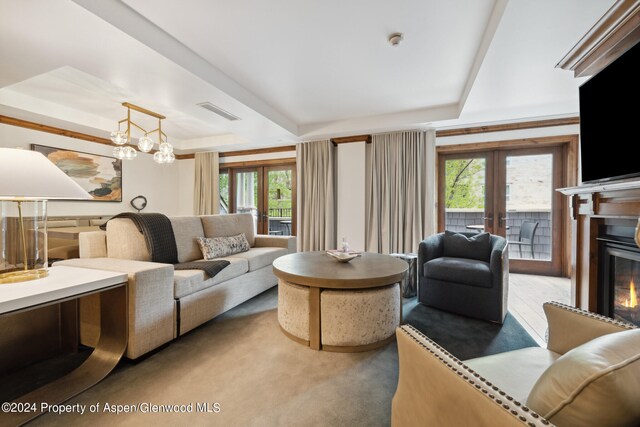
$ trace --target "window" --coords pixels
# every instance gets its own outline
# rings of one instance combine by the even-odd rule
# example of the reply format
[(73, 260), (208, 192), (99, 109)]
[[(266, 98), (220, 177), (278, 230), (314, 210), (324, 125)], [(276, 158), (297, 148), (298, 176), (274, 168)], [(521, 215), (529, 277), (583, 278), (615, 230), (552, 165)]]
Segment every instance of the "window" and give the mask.
[(251, 213), (254, 218), (255, 231), (260, 234), (281, 235), (295, 235), (296, 226), (295, 221), (296, 202), (295, 185), (296, 174), (295, 165), (285, 162), (281, 164), (268, 164), (249, 167), (243, 165), (222, 167), (219, 173), (220, 213)]
[(219, 210), (220, 214), (228, 214), (230, 211), (230, 198), (229, 200), (230, 190), (229, 173), (228, 169), (219, 171), (219, 186), (220, 206)]

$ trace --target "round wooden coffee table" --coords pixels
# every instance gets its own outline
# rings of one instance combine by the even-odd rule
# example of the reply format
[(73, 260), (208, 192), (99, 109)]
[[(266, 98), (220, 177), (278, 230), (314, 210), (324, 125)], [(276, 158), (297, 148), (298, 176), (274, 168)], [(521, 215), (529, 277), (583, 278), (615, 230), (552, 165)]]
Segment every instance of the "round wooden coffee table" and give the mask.
[(347, 263), (338, 262), (323, 252), (302, 252), (287, 255), (276, 259), (273, 264), (274, 273), (279, 278), (278, 307), (278, 318), (281, 329), (291, 339), (317, 350), (348, 352), (365, 351), (382, 346), (393, 340), (396, 327), (400, 324), (402, 316), (402, 303), (400, 282), (408, 270), (408, 263), (390, 256), (373, 253), (365, 253)]

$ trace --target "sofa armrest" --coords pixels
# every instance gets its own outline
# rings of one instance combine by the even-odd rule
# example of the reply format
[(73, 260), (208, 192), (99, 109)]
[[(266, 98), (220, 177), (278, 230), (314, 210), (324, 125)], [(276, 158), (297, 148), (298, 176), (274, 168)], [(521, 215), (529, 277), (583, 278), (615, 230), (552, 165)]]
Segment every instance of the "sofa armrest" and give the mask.
[(92, 231), (90, 232), (85, 232), (79, 233), (79, 254), (80, 258), (96, 258), (107, 257), (106, 231)]
[(399, 377), (397, 389), (392, 402), (392, 426), (396, 427), (437, 425), (444, 426), (549, 426), (548, 422), (469, 368), (437, 344), (412, 327), (405, 325), (396, 330), (399, 358)]
[(564, 354), (574, 348), (601, 336), (608, 334), (635, 328), (635, 326), (587, 311), (556, 302), (547, 302), (543, 306), (548, 323), (548, 339), (547, 348), (550, 350), (560, 354)]
[[(128, 274), (127, 292), (128, 296), (128, 343), (126, 354), (128, 358), (134, 359), (172, 340), (174, 336), (174, 303), (173, 266), (168, 264), (107, 258), (83, 258), (61, 261), (54, 264), (121, 272)], [(91, 295), (81, 300), (81, 339), (86, 345), (95, 346), (99, 334), (99, 302), (96, 295)]]
[(256, 235), (254, 247), (280, 247), (288, 249), (288, 253), (292, 253), (296, 252), (296, 236), (282, 236), (260, 235)]

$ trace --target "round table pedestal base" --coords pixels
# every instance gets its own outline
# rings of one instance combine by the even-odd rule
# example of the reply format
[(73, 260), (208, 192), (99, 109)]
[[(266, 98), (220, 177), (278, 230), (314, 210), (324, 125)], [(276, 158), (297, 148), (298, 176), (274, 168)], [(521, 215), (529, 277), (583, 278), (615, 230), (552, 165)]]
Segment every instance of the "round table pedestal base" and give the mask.
[(401, 320), (401, 300), (399, 283), (386, 286), (362, 289), (322, 289), (295, 284), (279, 278), (278, 307), (278, 318), (282, 331), (290, 338), (297, 342), (318, 350), (341, 352), (356, 352), (367, 351), (384, 346), (393, 340), (395, 331)]

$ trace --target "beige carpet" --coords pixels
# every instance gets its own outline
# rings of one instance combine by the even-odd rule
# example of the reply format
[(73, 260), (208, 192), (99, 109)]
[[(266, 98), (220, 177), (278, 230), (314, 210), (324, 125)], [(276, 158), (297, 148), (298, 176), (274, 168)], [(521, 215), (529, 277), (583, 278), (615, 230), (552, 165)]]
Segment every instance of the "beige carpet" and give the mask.
[[(274, 288), (204, 325), (138, 364), (124, 362), (101, 383), (66, 404), (86, 405), (85, 414), (47, 414), (34, 421), (30, 426), (68, 426), (73, 425), (110, 426), (137, 426), (142, 425), (169, 426), (382, 426), (390, 424), (391, 401), (397, 382), (398, 364), (396, 343), (374, 351), (350, 354), (313, 351), (286, 338), (280, 330), (277, 321), (277, 292)], [(104, 405), (192, 405), (193, 412), (171, 413), (104, 413)], [(220, 412), (197, 412), (197, 404), (208, 404), (210, 410), (218, 402)], [(89, 406), (98, 404), (98, 413), (89, 413)]]

